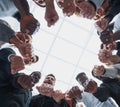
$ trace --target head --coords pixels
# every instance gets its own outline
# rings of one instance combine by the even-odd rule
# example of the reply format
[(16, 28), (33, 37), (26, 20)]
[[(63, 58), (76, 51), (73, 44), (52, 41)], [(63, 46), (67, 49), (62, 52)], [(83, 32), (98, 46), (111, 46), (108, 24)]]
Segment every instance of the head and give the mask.
[(45, 78), (43, 82), (43, 83), (53, 85), (51, 86), (55, 86), (56, 79), (54, 75), (52, 74), (48, 74)]
[(31, 58), (31, 62), (34, 63), (38, 62), (39, 58), (37, 55), (33, 55)]
[(114, 40), (114, 32), (113, 34), (114, 23), (112, 23), (108, 25), (105, 29), (105, 31), (104, 29), (101, 33), (101, 31), (97, 31), (97, 33), (100, 37), (101, 42), (105, 44), (108, 44), (113, 42)]
[(68, 1), (60, 0), (56, 0), (56, 2), (59, 8), (61, 8), (64, 15), (69, 17), (73, 15), (75, 11), (75, 5), (74, 0)]
[(37, 71), (32, 72), (30, 75), (32, 77), (34, 84), (38, 83), (41, 77), (41, 72)]
[(86, 84), (88, 80), (88, 79), (87, 75), (83, 72), (79, 73), (76, 77), (76, 80), (84, 87), (88, 84)]

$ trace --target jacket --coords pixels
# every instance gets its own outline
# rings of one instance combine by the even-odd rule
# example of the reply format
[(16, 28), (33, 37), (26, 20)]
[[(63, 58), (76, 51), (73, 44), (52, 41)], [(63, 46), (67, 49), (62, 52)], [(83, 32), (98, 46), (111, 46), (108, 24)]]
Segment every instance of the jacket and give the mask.
[(0, 52), (0, 107), (25, 107), (27, 101), (30, 96), (32, 95), (31, 90), (25, 89), (22, 88), (17, 82), (17, 80), (20, 75), (25, 75), (22, 73), (17, 73), (14, 75), (13, 76), (10, 72), (11, 68), (10, 66), (10, 62), (8, 58), (9, 55), (14, 54), (16, 53), (11, 49), (9, 48), (3, 48), (5, 49), (1, 49)]
[(70, 107), (64, 99), (62, 100), (60, 104), (59, 104), (51, 97), (45, 96), (40, 94), (38, 95), (33, 96), (31, 100), (30, 105), (29, 107)]

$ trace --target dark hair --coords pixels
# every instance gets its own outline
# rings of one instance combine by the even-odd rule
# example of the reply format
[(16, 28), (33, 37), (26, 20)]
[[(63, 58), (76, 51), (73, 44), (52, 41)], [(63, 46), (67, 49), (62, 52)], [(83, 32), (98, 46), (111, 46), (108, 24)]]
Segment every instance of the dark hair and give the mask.
[(36, 54), (35, 56), (36, 60), (33, 61), (33, 63), (34, 63), (38, 62), (39, 58)]
[(30, 75), (34, 74), (35, 73), (39, 73), (41, 76), (41, 72), (39, 71), (33, 71)]
[(103, 44), (101, 44), (100, 47), (100, 49), (103, 49)]
[(35, 55), (36, 59), (35, 63), (38, 62), (39, 58), (37, 55)]
[(55, 76), (53, 74), (49, 74), (46, 76), (50, 76), (54, 77), (55, 81), (56, 80)]

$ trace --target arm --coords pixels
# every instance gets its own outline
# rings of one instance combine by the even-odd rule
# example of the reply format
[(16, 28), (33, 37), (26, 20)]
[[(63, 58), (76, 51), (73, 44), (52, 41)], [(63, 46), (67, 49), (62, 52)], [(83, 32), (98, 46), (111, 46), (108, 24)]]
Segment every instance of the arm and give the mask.
[(58, 103), (56, 104), (60, 106), (58, 107), (70, 107), (70, 106), (65, 99), (62, 99), (60, 103)]
[(116, 107), (116, 103), (115, 105), (114, 101), (112, 101), (109, 97), (106, 101), (102, 102), (92, 94), (85, 92), (83, 92), (82, 95), (82, 99), (77, 101), (79, 102), (83, 102), (84, 103), (86, 107)]
[(66, 96), (65, 99), (65, 100), (69, 105), (71, 107), (76, 107), (77, 101), (75, 99), (71, 98), (70, 98)]
[(19, 71), (24, 69), (24, 64), (23, 59), (19, 56), (17, 56), (15, 52), (10, 48), (3, 48), (5, 49), (1, 49), (0, 52), (0, 56), (1, 62), (4, 61), (5, 66), (6, 64), (6, 70), (8, 65), (10, 67), (8, 71), (7, 69), (6, 72), (11, 72), (9, 73), (14, 74), (18, 72)]
[(45, 0), (46, 5), (45, 16), (44, 17), (47, 22), (47, 26), (50, 27), (56, 23), (58, 21), (59, 17), (56, 10), (55, 9), (54, 0)]
[(110, 90), (108, 89), (106, 84), (103, 83), (99, 86), (101, 87), (98, 87), (97, 91), (94, 93), (93, 94), (94, 96), (102, 102), (106, 101), (110, 96)]
[(111, 9), (107, 15), (104, 17), (106, 18), (110, 21), (109, 22), (113, 19), (113, 17), (119, 13), (120, 11), (120, 1), (118, 0), (109, 0), (109, 3), (111, 7)]
[(120, 70), (119, 72), (116, 68), (112, 67), (113, 68), (106, 68), (105, 71), (105, 73), (101, 76), (105, 77), (116, 78), (120, 78)]
[(113, 38), (114, 41), (119, 40), (120, 40), (120, 30), (119, 30), (115, 32)]
[(5, 49), (1, 49), (0, 52), (0, 59), (8, 62), (9, 61), (8, 58), (9, 56), (14, 54), (15, 56), (15, 53), (12, 49), (8, 48), (3, 48)]
[(22, 17), (26, 15), (30, 15), (30, 11), (29, 6), (27, 0), (13, 0), (15, 5), (18, 9), (21, 14)]
[[(92, 96), (92, 94), (85, 92), (82, 93), (82, 98), (80, 99), (76, 99), (76, 102), (79, 103), (83, 102), (84, 103), (86, 107), (92, 107), (90, 106), (92, 101), (93, 101)], [(94, 106), (93, 103), (92, 106)], [(91, 97), (91, 98), (90, 99), (90, 97)]]
[(59, 107), (70, 107), (66, 100), (63, 98), (65, 98), (65, 94), (60, 91), (62, 90), (55, 90), (52, 94), (52, 98), (54, 99), (56, 107), (58, 106)]
[(18, 73), (14, 75), (13, 74), (11, 82), (14, 87), (17, 88), (31, 89), (34, 85), (33, 80), (31, 77), (31, 76), (21, 73)]
[(14, 3), (18, 9), (21, 14), (22, 17), (20, 21), (20, 28), (23, 33), (27, 33), (31, 35), (37, 31), (39, 30), (40, 24), (37, 19), (33, 18), (35, 17), (30, 13), (29, 5), (27, 1), (28, 0), (13, 0), (14, 2)]
[[(93, 107), (93, 106), (97, 107), (98, 102), (101, 106), (101, 103), (95, 96), (90, 93), (84, 91), (83, 93), (78, 87), (72, 87), (68, 93), (69, 97), (75, 99), (77, 103), (83, 102), (84, 103), (86, 107)], [(102, 106), (105, 107), (107, 106)], [(106, 105), (107, 105), (107, 104), (106, 103)], [(110, 107), (111, 107), (111, 106), (110, 105)]]
[(17, 88), (19, 88), (17, 89), (22, 88), (18, 82), (17, 81), (19, 77), (19, 76), (26, 75), (22, 73), (18, 73), (14, 75), (12, 75), (12, 79), (10, 81), (13, 87)]
[(119, 78), (120, 76), (120, 69), (119, 71), (120, 67), (119, 68), (120, 64), (116, 64), (108, 68), (106, 68), (103, 66), (94, 66), (93, 70), (92, 71), (93, 76), (104, 77), (115, 78)]
[(27, 42), (25, 41), (30, 42), (31, 38), (30, 39), (30, 35), (29, 35), (19, 32), (16, 33), (11, 27), (10, 29), (10, 26), (6, 21), (2, 20), (0, 20), (0, 41), (9, 43), (13, 44), (17, 47), (19, 47), (21, 43), (19, 42)]
[(112, 55), (110, 58), (110, 61), (112, 65), (120, 63), (120, 56), (116, 55)]
[[(72, 104), (73, 105), (76, 105), (77, 102), (82, 102), (82, 95), (83, 91), (81, 89), (80, 90), (78, 86), (73, 86), (68, 92), (66, 96), (65, 95), (65, 99), (71, 99), (72, 101), (71, 100)], [(75, 106), (73, 106), (73, 107), (74, 107)]]
[(113, 66), (113, 72), (112, 70), (111, 74), (113, 77), (117, 77), (120, 78), (120, 64), (116, 64), (114, 65)]
[(11, 77), (10, 70), (10, 61), (8, 60), (8, 56), (12, 54), (15, 54), (13, 50), (9, 48), (3, 48), (5, 49), (1, 49), (0, 52), (0, 73), (1, 71), (0, 76), (0, 87), (3, 87), (3, 89), (7, 87), (8, 87), (9, 83), (9, 80), (7, 80)]
[(10, 42), (10, 38), (14, 37), (15, 35), (15, 34), (14, 30), (12, 30), (7, 22), (3, 20), (0, 20), (0, 41), (7, 42), (9, 43)]

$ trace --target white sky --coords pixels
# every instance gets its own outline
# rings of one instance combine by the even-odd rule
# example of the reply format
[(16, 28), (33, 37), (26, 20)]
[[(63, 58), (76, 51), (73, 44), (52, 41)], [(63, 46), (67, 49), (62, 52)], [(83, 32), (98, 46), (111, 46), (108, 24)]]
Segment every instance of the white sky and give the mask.
[[(53, 26), (49, 28), (44, 18), (45, 8), (40, 7), (35, 4), (35, 3), (31, 2), (30, 5), (31, 12), (34, 14), (35, 18), (39, 20), (40, 24), (41, 24), (39, 32), (33, 35), (33, 41), (34, 53), (38, 55), (39, 56), (39, 60), (37, 63), (30, 66), (26, 66), (26, 69), (22, 72), (29, 74), (33, 71), (39, 70), (42, 74), (42, 77), (40, 81), (37, 85), (40, 85), (46, 74), (52, 73), (56, 76), (57, 80), (56, 84), (55, 89), (60, 89), (64, 92), (68, 90), (73, 86), (76, 85), (80, 86), (75, 79), (76, 75), (81, 72), (85, 72), (90, 78), (94, 78), (91, 75), (91, 71), (94, 65), (98, 64), (98, 65), (102, 64), (99, 61), (97, 56), (99, 48), (100, 42), (99, 37), (96, 33), (96, 29), (94, 27), (94, 21), (86, 19), (83, 19), (77, 16), (65, 17), (60, 9), (56, 7), (57, 11), (59, 15), (59, 21)], [(12, 19), (10, 18), (9, 17), (8, 21), (16, 31), (19, 31), (19, 25), (15, 20), (9, 21)], [(34, 87), (33, 94), (33, 95), (38, 93), (36, 89)]]

